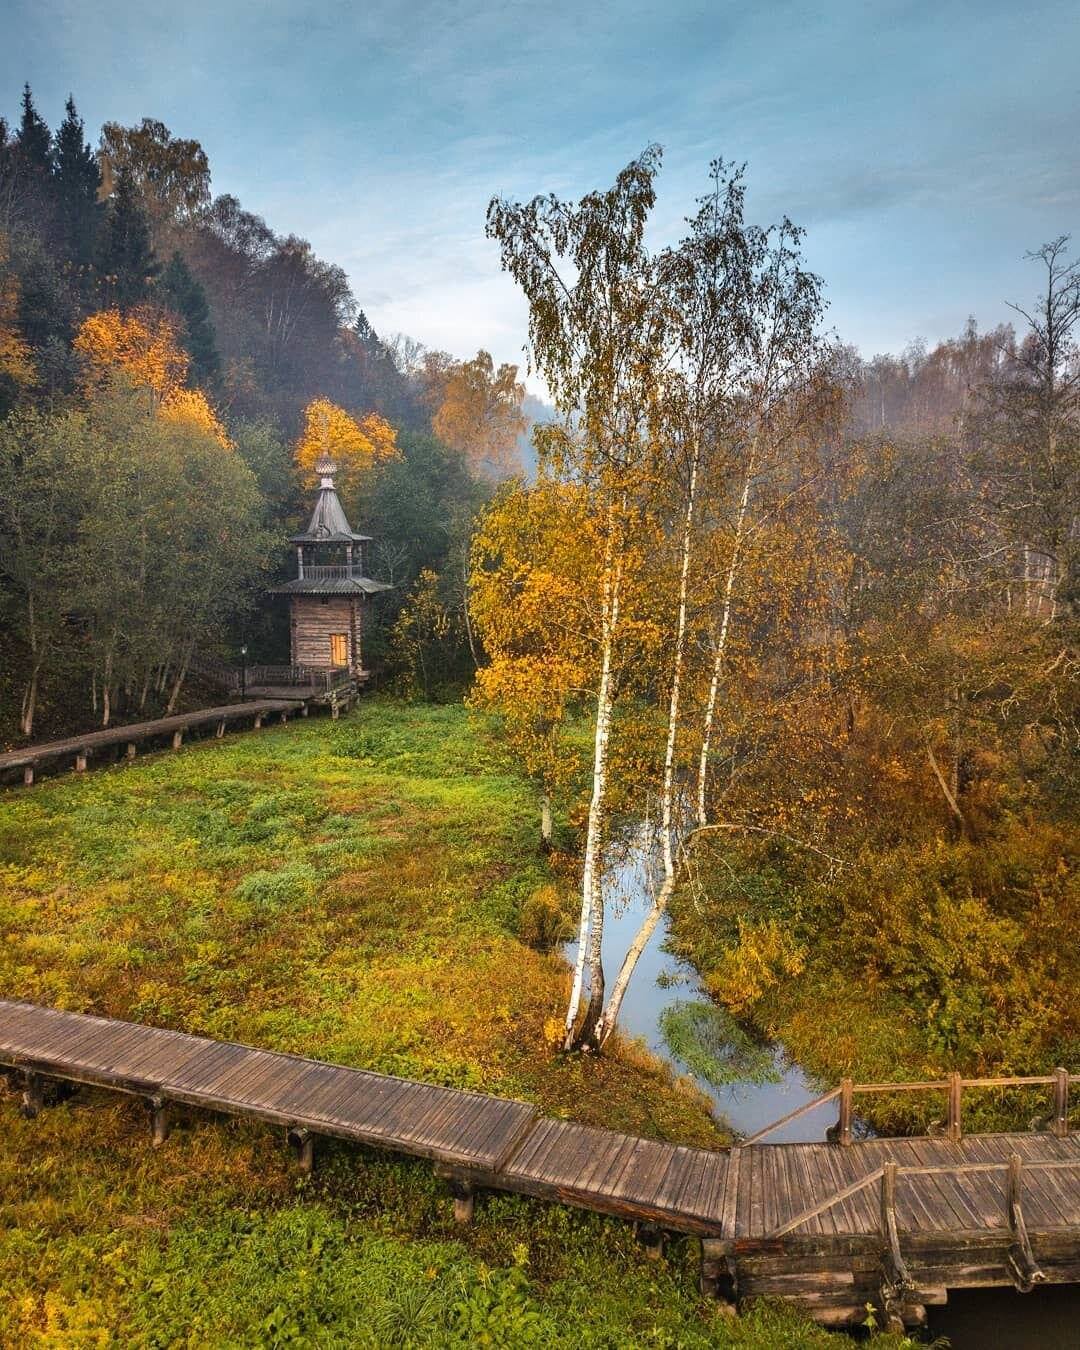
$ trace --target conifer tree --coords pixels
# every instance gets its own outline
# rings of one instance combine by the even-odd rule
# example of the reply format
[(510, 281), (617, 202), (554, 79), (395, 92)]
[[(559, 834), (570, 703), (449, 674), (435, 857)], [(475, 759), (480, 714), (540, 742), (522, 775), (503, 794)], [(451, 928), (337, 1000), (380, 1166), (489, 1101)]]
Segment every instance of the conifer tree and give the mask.
[(159, 289), (162, 301), (183, 320), (185, 331), (185, 346), (191, 359), (191, 379), (199, 387), (215, 384), (220, 374), (220, 358), (217, 350), (215, 333), (204, 288), (190, 270), (178, 250), (174, 252), (161, 276)]
[(31, 169), (45, 176), (50, 175), (53, 167), (52, 156), (52, 137), (47, 125), (37, 112), (28, 82), (24, 86), (20, 127), (15, 139), (17, 150), (25, 165)]
[(128, 174), (119, 174), (116, 179), (115, 191), (109, 203), (98, 243), (97, 264), (103, 280), (106, 298), (110, 304), (125, 308), (146, 299), (150, 285), (161, 269), (155, 258), (148, 219), (139, 202), (136, 190)]
[(56, 134), (53, 149), (60, 241), (68, 259), (80, 266), (88, 264), (93, 258), (101, 209), (98, 203), (98, 195), (101, 179), (95, 155), (85, 139), (83, 120), (78, 116), (73, 97), (69, 96), (65, 108), (65, 117)]

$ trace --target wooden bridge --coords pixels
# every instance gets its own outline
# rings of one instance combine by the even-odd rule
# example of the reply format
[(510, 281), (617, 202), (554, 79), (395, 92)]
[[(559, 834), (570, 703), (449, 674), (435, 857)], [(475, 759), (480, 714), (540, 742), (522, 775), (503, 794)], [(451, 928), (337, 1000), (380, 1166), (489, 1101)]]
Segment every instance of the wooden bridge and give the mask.
[[(228, 727), (246, 723), (258, 729), (271, 717), (284, 722), (293, 715), (307, 716), (311, 707), (326, 707), (335, 719), (358, 699), (359, 680), (347, 672), (313, 672), (297, 667), (254, 667), (253, 671), (261, 677), (269, 673), (280, 682), (277, 687), (247, 687), (251, 699), (142, 722), (117, 726), (0, 753), (0, 782), (20, 777), (25, 786), (33, 784), (37, 772), (44, 767), (84, 772), (93, 758), (135, 758), (140, 745), (150, 748), (171, 744), (172, 750), (180, 750), (186, 735), (200, 732), (222, 737)], [(288, 672), (292, 672), (292, 684), (287, 681)]]
[[(22, 1088), (24, 1113), (31, 1116), (74, 1083), (139, 1095), (150, 1107), (154, 1144), (164, 1143), (177, 1105), (250, 1116), (284, 1127), (304, 1169), (311, 1169), (315, 1137), (329, 1136), (432, 1160), (450, 1183), (458, 1219), (469, 1219), (478, 1188), (518, 1192), (638, 1221), (651, 1253), (659, 1256), (666, 1233), (692, 1233), (701, 1239), (703, 1288), (737, 1302), (761, 1293), (790, 1299), (826, 1325), (861, 1323), (871, 1303), (893, 1324), (921, 1322), (927, 1303), (944, 1302), (949, 1288), (1008, 1284), (1027, 1292), (1042, 1283), (1080, 1282), (1080, 1137), (1069, 1128), (1069, 1073), (1027, 1079), (949, 1080), (945, 1083), (845, 1085), (822, 1100), (839, 1097), (848, 1114), (847, 1142), (843, 1142), (844, 1109), (836, 1143), (768, 1145), (751, 1141), (730, 1150), (689, 1149), (543, 1117), (527, 1103), (441, 1087), (168, 1030), (0, 1000), (0, 1063)], [(862, 1092), (946, 1091), (950, 1114), (942, 1137), (851, 1140), (851, 1101)], [(1046, 1092), (1052, 1108), (1044, 1129), (1026, 1133), (963, 1135), (960, 1114), (962, 1091), (985, 1086), (1027, 1086)]]

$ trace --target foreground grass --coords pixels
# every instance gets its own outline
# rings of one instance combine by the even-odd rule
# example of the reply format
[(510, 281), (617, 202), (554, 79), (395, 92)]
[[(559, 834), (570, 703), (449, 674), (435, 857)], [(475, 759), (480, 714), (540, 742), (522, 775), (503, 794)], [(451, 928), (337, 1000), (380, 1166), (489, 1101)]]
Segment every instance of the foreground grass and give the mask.
[[(439, 1082), (528, 1097), (548, 1111), (660, 1137), (715, 1143), (718, 1135), (695, 1096), (640, 1054), (594, 1061), (552, 1055), (543, 1030), (564, 996), (565, 970), (557, 958), (535, 953), (515, 937), (521, 902), (550, 876), (536, 851), (530, 789), (495, 762), (461, 708), (418, 708), (368, 701), (352, 719), (298, 724), (0, 796), (0, 989), (7, 995), (171, 1026)], [(165, 1148), (151, 1152), (141, 1105), (89, 1092), (24, 1123), (12, 1095), (0, 1100), (0, 1344), (66, 1346), (342, 1345), (810, 1346), (835, 1342), (787, 1314), (764, 1308), (733, 1324), (696, 1296), (694, 1243), (676, 1244), (668, 1263), (645, 1262), (627, 1225), (505, 1196), (486, 1199), (466, 1234), (452, 1228), (447, 1201), (429, 1166), (327, 1145), (314, 1180), (297, 1181), (277, 1133), (259, 1125), (195, 1115), (181, 1121)]]

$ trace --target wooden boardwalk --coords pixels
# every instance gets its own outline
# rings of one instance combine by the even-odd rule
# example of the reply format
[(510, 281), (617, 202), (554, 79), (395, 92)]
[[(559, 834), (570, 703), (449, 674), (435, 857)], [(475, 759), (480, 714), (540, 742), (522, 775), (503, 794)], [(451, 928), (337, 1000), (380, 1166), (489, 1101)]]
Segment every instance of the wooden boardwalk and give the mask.
[(265, 699), (225, 705), (133, 724), (122, 725), (0, 753), (0, 780), (21, 770), (23, 784), (31, 784), (38, 768), (45, 765), (59, 766), (59, 762), (67, 760), (77, 772), (85, 771), (92, 756), (123, 747), (128, 758), (134, 758), (139, 744), (159, 740), (169, 740), (173, 749), (179, 749), (187, 732), (212, 727), (219, 738), (230, 724), (249, 721), (258, 729), (266, 718), (277, 716), (281, 721), (298, 712), (306, 716), (307, 705), (291, 699)]
[[(768, 1294), (795, 1300), (825, 1324), (861, 1322), (869, 1301), (896, 1321), (919, 1322), (927, 1303), (944, 1301), (948, 1287), (1010, 1284), (1027, 1291), (1039, 1283), (1080, 1281), (1080, 1135), (1068, 1132), (1068, 1075), (1064, 1117), (1055, 1117), (1052, 1131), (933, 1138), (873, 1139), (850, 1144), (752, 1144), (727, 1150), (692, 1149), (543, 1117), (529, 1104), (131, 1023), (0, 1000), (0, 1063), (21, 1083), (27, 1115), (43, 1107), (50, 1082), (92, 1085), (142, 1096), (151, 1105), (155, 1143), (167, 1138), (171, 1110), (178, 1105), (254, 1117), (285, 1127), (305, 1166), (310, 1167), (315, 1136), (329, 1136), (431, 1160), (451, 1184), (458, 1218), (469, 1218), (477, 1189), (514, 1191), (639, 1221), (648, 1246), (658, 1252), (667, 1231), (701, 1237), (703, 1285), (732, 1299)], [(1061, 1074), (1033, 1082), (1052, 1085), (1060, 1107)]]

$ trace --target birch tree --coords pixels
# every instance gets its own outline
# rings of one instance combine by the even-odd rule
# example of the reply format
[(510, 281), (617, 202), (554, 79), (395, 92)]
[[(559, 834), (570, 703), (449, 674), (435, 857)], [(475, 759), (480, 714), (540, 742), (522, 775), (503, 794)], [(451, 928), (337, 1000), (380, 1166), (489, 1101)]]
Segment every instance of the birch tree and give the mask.
[[(523, 204), (496, 198), (489, 205), (487, 231), (501, 246), (502, 264), (520, 285), (529, 302), (529, 366), (542, 376), (567, 427), (560, 458), (552, 466), (557, 475), (580, 484), (597, 519), (602, 551), (592, 602), (597, 610), (598, 653), (591, 791), (586, 829), (577, 958), (565, 1023), (565, 1048), (591, 1043), (604, 1004), (604, 973), (601, 955), (604, 916), (603, 853), (613, 716), (617, 695), (629, 538), (650, 456), (650, 423), (657, 397), (657, 358), (664, 348), (656, 339), (664, 317), (656, 302), (656, 272), (643, 241), (646, 221), (655, 201), (654, 181), (661, 155), (654, 145), (620, 173), (611, 189), (590, 193), (575, 205), (547, 195)], [(590, 994), (583, 1019), (579, 1019), (586, 973)]]

